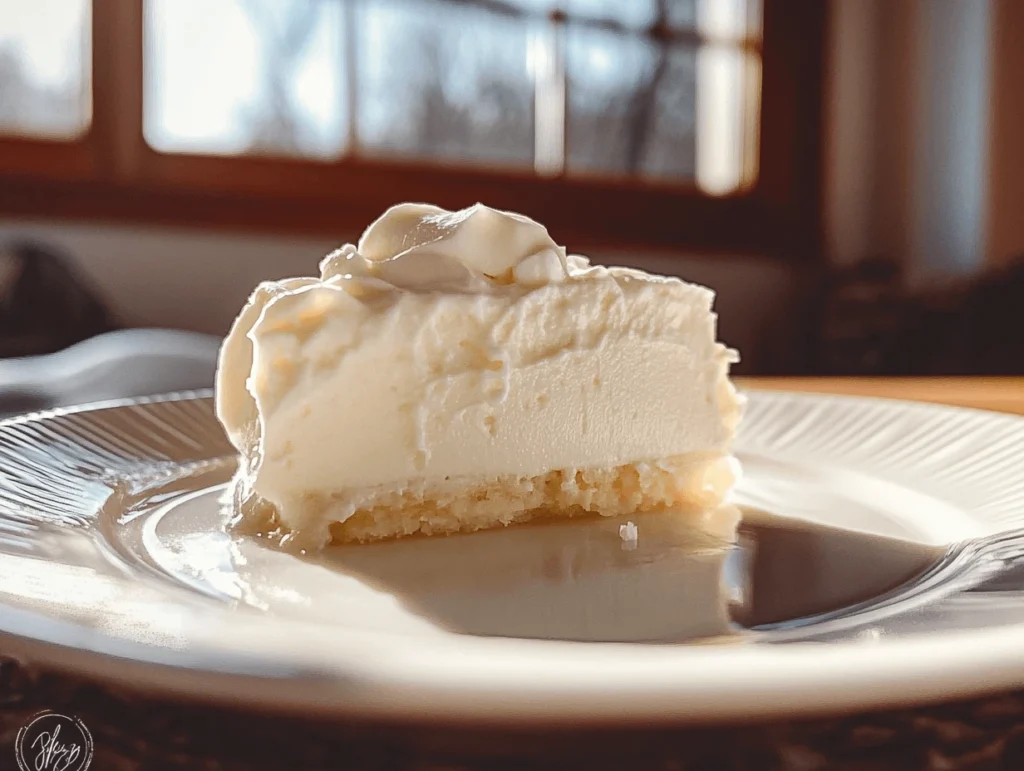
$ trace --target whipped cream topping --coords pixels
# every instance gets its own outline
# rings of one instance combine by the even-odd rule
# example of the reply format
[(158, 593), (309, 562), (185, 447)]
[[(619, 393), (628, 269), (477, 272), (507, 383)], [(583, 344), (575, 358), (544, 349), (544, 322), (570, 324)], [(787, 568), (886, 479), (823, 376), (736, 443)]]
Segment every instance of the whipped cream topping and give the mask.
[(450, 212), (431, 205), (404, 203), (392, 207), (366, 229), (357, 246), (347, 245), (325, 258), (320, 267), (322, 280), (339, 282), (356, 295), (395, 288), (410, 291), (487, 291), (488, 287), (512, 284), (532, 286), (563, 281), (570, 275), (570, 265), (578, 270), (589, 266), (585, 258), (576, 257), (570, 262), (564, 249), (555, 243), (542, 225), (522, 215), (497, 210), (478, 204), (461, 211)]
[(328, 506), (335, 522), (372, 503), (380, 492), (513, 474), (530, 477), (554, 469), (600, 468), (688, 455), (728, 456), (741, 405), (727, 375), (736, 354), (716, 342), (712, 291), (694, 284), (629, 269), (594, 266), (556, 245), (543, 226), (525, 217), (477, 205), (456, 213), (418, 203), (393, 207), (367, 229), (357, 245), (345, 245), (321, 262), (321, 277), (266, 283), (258, 287), (237, 319), (222, 348), (217, 378), (217, 413), (244, 460), (243, 473), (251, 490), (277, 508), (284, 523), (295, 530), (312, 526), (306, 519)]

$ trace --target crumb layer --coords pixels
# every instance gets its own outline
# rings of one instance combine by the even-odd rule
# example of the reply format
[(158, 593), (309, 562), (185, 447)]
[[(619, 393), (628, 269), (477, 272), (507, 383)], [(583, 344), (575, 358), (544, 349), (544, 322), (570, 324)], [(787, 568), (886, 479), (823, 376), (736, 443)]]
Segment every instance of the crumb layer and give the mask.
[[(604, 468), (554, 470), (539, 476), (506, 475), (488, 481), (448, 480), (432, 484), (422, 482), (397, 488), (372, 490), (365, 496), (366, 504), (352, 512), (345, 512), (328, 496), (303, 500), (300, 526), (304, 548), (317, 548), (328, 543), (367, 542), (419, 534), (430, 535), (473, 532), (544, 518), (563, 518), (587, 515), (616, 516), (684, 508), (699, 512), (719, 506), (735, 480), (734, 464), (726, 457), (697, 453), (654, 461)], [(256, 496), (240, 496), (240, 522), (246, 529), (267, 533), (276, 531), (289, 542), (289, 528), (271, 505)], [(338, 498), (351, 499), (351, 490)]]

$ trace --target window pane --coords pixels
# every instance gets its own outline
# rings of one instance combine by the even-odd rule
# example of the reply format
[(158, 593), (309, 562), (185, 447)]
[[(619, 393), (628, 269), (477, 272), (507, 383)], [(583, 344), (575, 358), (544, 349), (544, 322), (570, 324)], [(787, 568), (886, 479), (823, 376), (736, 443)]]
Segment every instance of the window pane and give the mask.
[(359, 5), (358, 62), (358, 144), (363, 153), (506, 165), (532, 165), (534, 140), (533, 81), (529, 60), (530, 41), (534, 28), (520, 19), (473, 8), (460, 7), (438, 0), (369, 0)]
[(741, 0), (680, 0), (657, 6), (656, 14), (669, 13), (670, 23), (678, 28), (688, 24), (714, 43), (670, 42), (627, 32), (614, 32), (570, 24), (566, 38), (568, 92), (567, 141), (567, 172), (695, 182), (699, 188), (713, 194), (729, 194), (752, 183), (756, 174), (756, 143), (759, 118), (760, 66), (758, 53), (746, 50), (740, 40), (758, 31), (760, 3)]
[(696, 175), (697, 186), (709, 194), (726, 194), (751, 185), (757, 174), (756, 142), (759, 124), (760, 61), (757, 56), (728, 45), (707, 45), (701, 48), (698, 59)]
[(338, 0), (146, 0), (144, 131), (149, 144), (160, 151), (223, 154), (247, 153), (322, 158), (336, 157), (344, 151), (347, 138), (347, 104), (344, 71), (344, 5)]
[(762, 0), (700, 0), (696, 2), (690, 0), (694, 8), (695, 22), (703, 34), (709, 38), (720, 41), (727, 40), (733, 41), (758, 38), (761, 32), (762, 10)]
[(64, 139), (77, 137), (88, 128), (91, 119), (90, 60), (91, 5), (87, 0), (1, 0), (0, 5), (0, 133)]
[(696, 55), (692, 48), (672, 48), (641, 38), (594, 30), (576, 29), (569, 32), (567, 43), (568, 77), (568, 170), (629, 176), (692, 177), (695, 163), (695, 125)]
[(760, 36), (762, 2), (758, 0), (701, 0), (698, 9), (698, 28), (707, 39), (717, 41), (701, 46), (697, 67), (697, 114), (696, 181), (699, 188), (710, 194), (726, 194), (748, 186), (754, 182), (757, 172), (757, 142), (761, 81), (759, 56), (731, 42)]
[(696, 139), (697, 73), (698, 49), (693, 46), (678, 46), (659, 54), (654, 75), (647, 85), (650, 95), (650, 117), (642, 135), (643, 151), (639, 172), (644, 176), (654, 178), (693, 179), (695, 172)]

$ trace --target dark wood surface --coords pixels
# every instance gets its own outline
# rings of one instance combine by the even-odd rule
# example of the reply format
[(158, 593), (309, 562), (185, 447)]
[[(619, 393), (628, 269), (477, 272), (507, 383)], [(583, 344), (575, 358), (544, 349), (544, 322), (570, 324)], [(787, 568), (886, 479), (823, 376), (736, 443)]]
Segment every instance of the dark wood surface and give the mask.
[(409, 769), (415, 771), (467, 771), (471, 769), (610, 769), (682, 771), (792, 770), (797, 771), (878, 769), (882, 771), (1024, 769), (1024, 693), (1014, 693), (931, 707), (810, 720), (720, 727), (685, 728), (657, 727), (626, 730), (613, 726), (574, 730), (518, 729), (428, 725), (332, 722), (250, 713), (236, 709), (167, 702), (123, 689), (112, 690), (84, 680), (33, 670), (0, 658), (0, 771), (17, 768), (12, 747), (18, 730), (34, 714), (45, 709), (79, 717), (90, 730), (96, 747), (92, 769), (117, 771), (166, 769), (224, 771)]

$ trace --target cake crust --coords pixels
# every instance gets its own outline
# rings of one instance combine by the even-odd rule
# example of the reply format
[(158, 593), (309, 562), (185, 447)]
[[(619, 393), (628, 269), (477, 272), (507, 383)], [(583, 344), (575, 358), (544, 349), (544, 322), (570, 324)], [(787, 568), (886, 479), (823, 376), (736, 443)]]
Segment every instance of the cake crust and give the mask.
[(312, 496), (301, 503), (305, 511), (290, 513), (303, 521), (302, 527), (294, 530), (282, 524), (273, 505), (245, 488), (245, 478), (235, 478), (240, 516), (235, 522), (262, 534), (275, 533), (287, 543), (300, 548), (316, 548), (326, 543), (368, 542), (404, 536), (466, 533), (540, 519), (598, 515), (612, 517), (648, 512), (673, 510), (699, 519), (704, 511), (719, 507), (735, 480), (736, 465), (730, 458), (697, 453), (684, 456), (607, 468), (561, 469), (530, 477), (506, 475), (493, 480), (449, 480), (432, 484), (422, 479), (401, 488), (367, 491), (362, 505), (350, 512), (348, 491), (337, 496)]

